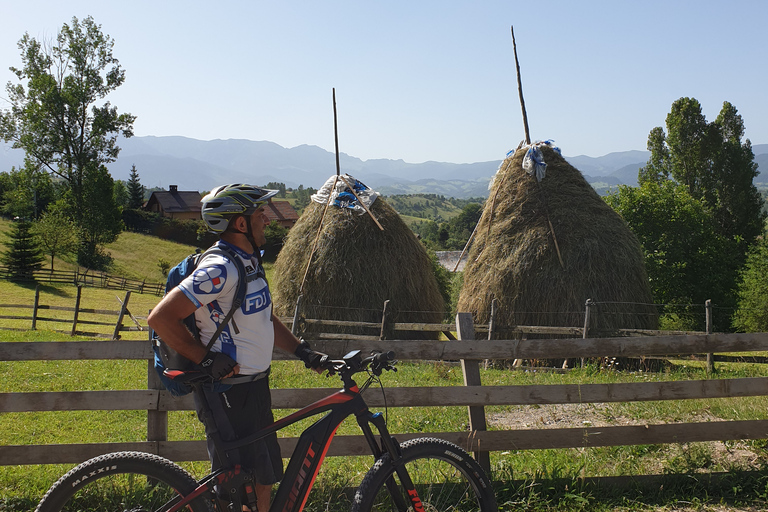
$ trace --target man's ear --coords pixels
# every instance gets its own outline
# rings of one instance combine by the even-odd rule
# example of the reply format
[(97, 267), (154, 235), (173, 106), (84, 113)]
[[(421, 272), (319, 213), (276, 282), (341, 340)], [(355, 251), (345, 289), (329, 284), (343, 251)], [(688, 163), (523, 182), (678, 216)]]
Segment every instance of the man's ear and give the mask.
[(244, 232), (247, 228), (247, 219), (241, 215), (236, 216), (231, 222), (233, 223), (232, 227), (239, 232)]

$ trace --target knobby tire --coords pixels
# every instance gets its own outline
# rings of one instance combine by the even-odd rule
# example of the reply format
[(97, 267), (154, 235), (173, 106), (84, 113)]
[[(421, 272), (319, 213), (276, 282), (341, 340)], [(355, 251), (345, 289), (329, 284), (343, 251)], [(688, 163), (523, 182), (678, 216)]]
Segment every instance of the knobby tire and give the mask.
[[(48, 491), (38, 505), (36, 512), (112, 511), (153, 512), (177, 495), (186, 496), (198, 486), (194, 478), (182, 468), (167, 459), (147, 453), (139, 452), (119, 452), (95, 457), (75, 467), (57, 481)], [(209, 503), (201, 498), (192, 503), (189, 508), (194, 512), (210, 512)]]
[[(433, 438), (419, 438), (401, 443), (403, 462), (415, 486), (425, 512), (472, 511), (497, 512), (497, 505), (490, 481), (477, 462), (463, 450), (454, 444), (444, 440)], [(352, 512), (378, 512), (398, 510), (391, 496), (387, 483), (391, 477), (396, 484), (396, 488), (403, 497), (400, 502), (408, 503), (408, 512), (415, 509), (398, 479), (395, 466), (388, 453), (379, 458), (366, 475), (356, 493), (352, 507)]]

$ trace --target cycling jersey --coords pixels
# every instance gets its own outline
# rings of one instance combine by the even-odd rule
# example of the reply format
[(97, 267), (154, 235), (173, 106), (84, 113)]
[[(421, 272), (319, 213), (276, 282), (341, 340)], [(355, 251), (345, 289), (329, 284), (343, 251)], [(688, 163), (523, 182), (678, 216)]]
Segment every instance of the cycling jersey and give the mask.
[[(274, 343), (274, 327), (272, 321), (272, 301), (264, 271), (256, 257), (231, 244), (221, 240), (216, 244), (228, 246), (240, 258), (246, 271), (247, 291), (242, 305), (222, 331), (211, 350), (227, 354), (240, 364), (240, 374), (249, 375), (267, 370), (270, 366)], [(180, 283), (178, 287), (196, 306), (195, 318), (202, 344), (207, 344), (226, 314), (231, 309), (239, 276), (236, 264), (223, 254), (213, 253), (205, 255), (194, 272)]]

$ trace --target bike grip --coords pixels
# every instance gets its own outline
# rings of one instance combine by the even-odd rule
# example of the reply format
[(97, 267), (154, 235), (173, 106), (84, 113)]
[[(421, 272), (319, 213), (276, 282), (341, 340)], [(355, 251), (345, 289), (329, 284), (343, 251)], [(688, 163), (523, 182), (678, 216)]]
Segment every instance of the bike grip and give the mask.
[(389, 361), (394, 360), (395, 356), (395, 352), (390, 350), (386, 352), (382, 352), (374, 354), (373, 359), (375, 363), (381, 363)]

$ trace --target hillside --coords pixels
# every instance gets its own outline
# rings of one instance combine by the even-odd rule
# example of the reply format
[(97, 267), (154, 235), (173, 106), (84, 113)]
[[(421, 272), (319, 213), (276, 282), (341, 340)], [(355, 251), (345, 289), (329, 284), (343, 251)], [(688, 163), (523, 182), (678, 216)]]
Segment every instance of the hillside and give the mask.
[[(300, 186), (319, 188), (336, 170), (334, 154), (316, 146), (302, 145), (288, 149), (272, 142), (229, 139), (205, 141), (181, 137), (160, 137), (146, 136), (119, 140), (121, 151), (116, 162), (108, 165), (114, 179), (128, 180), (131, 167), (135, 165), (144, 186), (166, 188), (173, 183), (186, 190), (206, 191), (221, 183), (243, 182), (261, 184), (281, 182), (292, 188)], [(430, 193), (459, 198), (487, 196), (488, 183), (497, 170), (503, 156), (509, 148), (500, 148), (498, 160), (461, 164), (431, 161), (419, 163), (409, 163), (402, 160), (382, 159), (363, 160), (346, 154), (340, 153), (340, 168), (385, 195)], [(636, 185), (637, 172), (648, 160), (649, 152), (633, 150), (593, 157), (582, 155), (565, 157), (598, 191), (603, 192), (620, 184)], [(0, 145), (0, 173), (23, 165), (23, 152), (12, 149), (7, 145)], [(753, 149), (755, 160), (762, 169), (768, 168), (768, 144), (755, 144)], [(768, 172), (756, 178), (756, 183), (768, 185)], [(567, 154), (567, 144), (560, 147)]]

